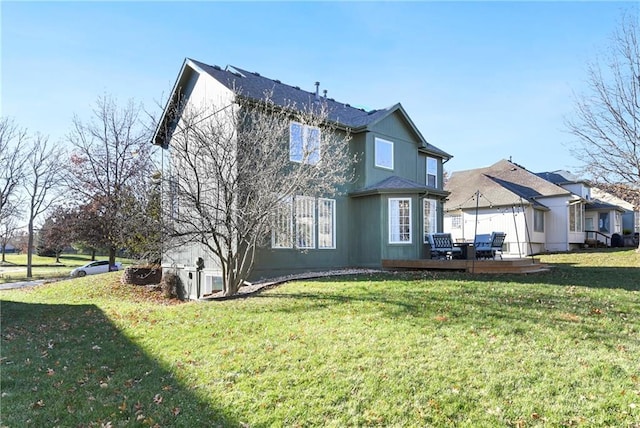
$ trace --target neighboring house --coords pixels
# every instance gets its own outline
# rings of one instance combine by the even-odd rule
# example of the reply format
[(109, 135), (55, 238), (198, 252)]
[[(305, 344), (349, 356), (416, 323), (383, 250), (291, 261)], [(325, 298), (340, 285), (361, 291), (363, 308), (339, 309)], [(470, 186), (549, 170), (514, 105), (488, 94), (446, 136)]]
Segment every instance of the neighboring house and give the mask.
[[(300, 226), (297, 219), (313, 219), (312, 235), (323, 239), (311, 239), (304, 248), (285, 247), (273, 241), (269, 247), (258, 250), (251, 280), (293, 273), (352, 267), (381, 267), (381, 259), (414, 259), (421, 258), (425, 233), (443, 231), (443, 203), (448, 194), (443, 188), (443, 164), (452, 157), (448, 153), (428, 143), (400, 103), (384, 109), (366, 111), (318, 94), (318, 83), (314, 93), (233, 66), (221, 67), (207, 65), (191, 59), (185, 59), (153, 141), (165, 150), (165, 155), (171, 151), (171, 135), (163, 131), (170, 127), (168, 110), (182, 99), (188, 103), (205, 102), (212, 104), (233, 102), (237, 89), (243, 98), (262, 99), (266, 91), (272, 92), (271, 100), (284, 107), (293, 102), (301, 108), (320, 99), (328, 108), (329, 118), (341, 132), (350, 132), (350, 151), (360, 154), (355, 169), (357, 178), (341, 194), (315, 200), (298, 194), (294, 198), (304, 203), (293, 203), (294, 213), (289, 220), (292, 231)], [(205, 286), (201, 295), (211, 290), (216, 281), (215, 261), (198, 246), (169, 251), (163, 255), (163, 266), (176, 268), (184, 281), (195, 273), (194, 261), (201, 257), (204, 261)], [(317, 222), (323, 218), (322, 228)]]
[(485, 234), (497, 231), (507, 233), (503, 251), (504, 257), (518, 257), (550, 251), (567, 251), (583, 245), (585, 240), (583, 224), (586, 190), (576, 186), (575, 193), (545, 179), (508, 160), (502, 160), (489, 167), (453, 172), (445, 187), (450, 194), (445, 206), (444, 230), (451, 233), (454, 239), (473, 241), (475, 234)]
[[(610, 204), (616, 207), (615, 211), (621, 213), (621, 233), (626, 234), (630, 234), (640, 231), (639, 226), (640, 217), (636, 211), (635, 206), (631, 203), (624, 200), (604, 190), (597, 187), (593, 187), (591, 193), (592, 199), (603, 204)], [(587, 218), (593, 218), (592, 224), (600, 226), (600, 212), (596, 206), (590, 207), (587, 208)], [(610, 212), (610, 216), (616, 214)], [(590, 230), (589, 226), (584, 229)], [(605, 224), (604, 218), (602, 224)]]
[[(11, 244), (7, 243), (3, 250), (5, 251), (3, 252), (7, 254), (12, 253), (18, 253), (19, 251), (16, 247)], [(1, 251), (3, 249), (1, 248), (0, 248)]]
[(562, 187), (580, 196), (585, 200), (584, 213), (584, 221), (585, 241), (587, 242), (595, 240), (607, 245), (612, 245), (611, 239), (614, 234), (623, 235), (625, 228), (630, 233), (634, 231), (634, 209), (633, 205), (596, 187), (592, 187), (588, 181), (580, 179), (570, 172), (561, 170), (559, 171), (538, 173), (537, 175)]

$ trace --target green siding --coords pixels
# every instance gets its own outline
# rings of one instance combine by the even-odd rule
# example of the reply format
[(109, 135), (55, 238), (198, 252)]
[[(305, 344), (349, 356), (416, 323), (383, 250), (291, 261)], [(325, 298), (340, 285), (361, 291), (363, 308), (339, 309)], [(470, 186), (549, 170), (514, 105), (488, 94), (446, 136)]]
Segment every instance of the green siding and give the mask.
[(351, 226), (352, 233), (350, 237), (351, 253), (351, 258), (353, 266), (374, 267), (380, 267), (382, 240), (383, 232), (386, 228), (382, 221), (383, 215), (381, 208), (380, 195), (369, 196), (371, 197), (356, 198), (352, 199)]
[[(390, 176), (397, 176), (412, 180), (422, 184), (426, 183), (425, 167), (426, 161), (417, 155), (420, 142), (417, 135), (413, 133), (398, 112), (386, 118), (372, 128), (371, 132), (367, 133), (365, 142), (366, 152), (361, 168), (363, 170), (362, 187), (372, 186)], [(394, 143), (394, 167), (393, 171), (375, 166), (375, 137), (383, 138)]]
[(332, 197), (336, 200), (336, 249), (307, 249), (303, 250), (293, 249), (274, 249), (270, 247), (271, 243), (270, 239), (267, 247), (257, 249), (255, 267), (250, 279), (253, 281), (264, 278), (295, 273), (343, 268), (351, 266), (349, 258), (350, 234), (348, 221), (350, 208), (348, 206), (351, 202), (349, 198), (345, 196)]

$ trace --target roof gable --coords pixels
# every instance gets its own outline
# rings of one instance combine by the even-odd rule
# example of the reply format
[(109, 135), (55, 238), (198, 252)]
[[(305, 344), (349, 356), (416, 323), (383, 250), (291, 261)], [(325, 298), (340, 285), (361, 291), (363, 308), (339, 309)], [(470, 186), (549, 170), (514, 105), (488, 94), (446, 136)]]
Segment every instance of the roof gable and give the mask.
[[(286, 84), (280, 81), (262, 76), (256, 72), (250, 72), (235, 66), (228, 65), (224, 68), (187, 58), (184, 62), (162, 117), (161, 124), (166, 120), (165, 116), (169, 106), (175, 103), (189, 74), (195, 72), (208, 75), (230, 90), (236, 92), (242, 97), (255, 100), (263, 100), (267, 94), (276, 105), (301, 109), (309, 108), (320, 102), (326, 106), (329, 120), (337, 125), (355, 132), (367, 131), (374, 124), (378, 123), (396, 112), (400, 113), (421, 142), (419, 148), (441, 156), (448, 159), (452, 156), (428, 143), (421, 134), (400, 103), (395, 104), (390, 107), (366, 111), (321, 95), (316, 92), (305, 91), (299, 87)], [(158, 140), (158, 130), (153, 140), (157, 144), (163, 143)]]
[(539, 200), (544, 198), (558, 196), (572, 196), (570, 192), (542, 178), (520, 166), (503, 159), (490, 167), (454, 172), (446, 184), (445, 189), (452, 192), (446, 204), (447, 210), (466, 208), (475, 208), (476, 202), (474, 195), (479, 191), (482, 196), (477, 202), (478, 207), (510, 206), (524, 202), (542, 207), (544, 206)]

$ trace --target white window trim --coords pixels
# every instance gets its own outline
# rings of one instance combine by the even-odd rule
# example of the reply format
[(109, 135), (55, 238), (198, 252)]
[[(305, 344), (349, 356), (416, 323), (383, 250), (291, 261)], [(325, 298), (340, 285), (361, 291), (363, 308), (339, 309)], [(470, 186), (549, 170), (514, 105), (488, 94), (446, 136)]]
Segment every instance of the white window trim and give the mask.
[[(276, 235), (278, 232), (278, 224), (273, 227), (272, 232), (272, 248), (278, 249), (291, 248), (293, 247), (293, 198), (289, 197), (280, 202), (281, 206), (279, 209), (283, 209), (288, 208), (288, 217), (289, 221), (287, 222), (288, 230), (289, 243), (284, 245), (278, 245), (276, 239)], [(276, 220), (279, 213), (276, 211)]]
[[(534, 232), (539, 233), (544, 233), (545, 229), (544, 220), (544, 211), (534, 209)], [(541, 216), (539, 217), (540, 221), (540, 225), (536, 220), (536, 216)]]
[[(390, 198), (388, 204), (388, 239), (390, 244), (412, 244), (413, 231), (412, 228), (412, 209), (411, 198)], [(408, 201), (409, 217), (409, 241), (393, 240), (393, 226), (392, 207), (394, 203)], [(398, 221), (397, 228), (400, 224)], [(402, 234), (398, 233), (399, 237)]]
[[(318, 213), (317, 217), (318, 235), (318, 249), (336, 249), (336, 203), (335, 199), (319, 198), (317, 205)], [(320, 226), (321, 228), (320, 219), (321, 219), (320, 212), (320, 207), (323, 202), (331, 202), (331, 215), (330, 219), (331, 225), (331, 243), (329, 246), (325, 246), (321, 245), (320, 238)]]
[[(439, 184), (438, 181), (438, 159), (433, 157), (427, 157), (426, 162), (426, 185), (429, 186), (429, 176), (432, 175), (435, 177), (435, 183), (433, 187), (437, 188)], [(430, 171), (429, 168), (429, 161), (432, 160), (435, 162), (435, 171)], [(431, 175), (430, 172), (434, 172)]]
[[(302, 164), (306, 156), (306, 164), (315, 165), (319, 162), (321, 154), (321, 131), (319, 127), (311, 126), (295, 121), (291, 121), (289, 129), (289, 140), (290, 148), (289, 146), (290, 161)], [(294, 157), (292, 147), (293, 149), (293, 134), (292, 129), (294, 125), (300, 126), (301, 130), (301, 138), (302, 138), (299, 157), (298, 156)], [(310, 144), (309, 136), (311, 130), (318, 130), (317, 155), (313, 152), (310, 152)]]
[[(437, 210), (438, 208), (436, 200), (427, 198), (423, 198), (423, 203), (423, 243), (428, 243), (428, 234), (436, 233), (437, 229)], [(434, 213), (435, 218), (434, 219), (436, 223), (435, 228), (436, 229), (428, 230), (426, 222), (426, 215), (425, 217), (427, 203), (433, 203)]]
[[(376, 137), (375, 136), (374, 147), (374, 163), (375, 167), (377, 167), (389, 170), (394, 170), (394, 143), (391, 141)], [(390, 146), (391, 148), (391, 158), (390, 160), (391, 166), (386, 165), (379, 163), (378, 148), (378, 143)]]
[[(302, 196), (295, 196), (294, 203), (295, 208), (294, 212), (295, 232), (295, 247), (301, 249), (316, 249), (316, 229), (317, 225), (316, 218), (316, 200), (314, 197)], [(300, 214), (299, 203), (312, 203), (310, 212), (302, 213), (306, 215), (310, 214), (311, 231), (309, 242), (304, 245), (300, 245), (301, 232), (303, 229), (298, 220)]]

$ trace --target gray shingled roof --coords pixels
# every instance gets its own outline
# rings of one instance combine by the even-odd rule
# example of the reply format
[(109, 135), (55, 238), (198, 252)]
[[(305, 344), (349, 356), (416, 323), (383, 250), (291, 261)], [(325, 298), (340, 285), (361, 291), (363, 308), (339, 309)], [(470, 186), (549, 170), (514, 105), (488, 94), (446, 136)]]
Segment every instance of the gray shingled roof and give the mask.
[(587, 202), (585, 208), (587, 211), (606, 210), (616, 210), (621, 212), (625, 211), (623, 207), (607, 202), (599, 200), (594, 200)]
[(409, 179), (397, 176), (391, 176), (375, 184), (359, 190), (350, 194), (352, 196), (360, 196), (383, 193), (409, 193), (413, 194), (417, 193), (428, 194), (434, 194), (444, 196), (448, 193), (427, 186)]
[[(264, 99), (265, 95), (269, 92), (272, 101), (278, 105), (285, 107), (295, 106), (299, 108), (312, 105), (316, 99), (316, 93), (307, 91), (263, 76), (256, 72), (247, 71), (235, 66), (229, 65), (224, 68), (215, 65), (211, 66), (196, 60), (187, 59), (212, 77), (231, 90), (237, 91), (245, 98), (256, 100)], [(393, 105), (389, 107), (367, 111), (323, 96), (319, 94), (319, 98), (326, 104), (328, 112), (328, 119), (355, 132), (362, 130), (396, 111), (400, 110), (410, 125), (416, 132), (424, 145), (421, 149), (450, 159), (451, 155), (435, 146), (428, 143), (420, 133), (399, 103)]]
[(568, 171), (562, 170), (558, 170), (551, 172), (542, 172), (536, 173), (536, 175), (546, 180), (558, 185), (578, 183), (587, 183), (587, 181), (578, 177), (574, 174)]
[(541, 208), (545, 206), (537, 199), (552, 196), (570, 195), (570, 192), (542, 178), (520, 166), (503, 159), (490, 167), (454, 172), (444, 187), (451, 193), (446, 203), (445, 209), (450, 210), (475, 208), (476, 204), (474, 196), (478, 190), (481, 195), (478, 201), (478, 207), (485, 207), (510, 206), (521, 203), (537, 205)]
[[(256, 100), (264, 99), (266, 93), (270, 91), (272, 101), (278, 105), (287, 106), (294, 104), (298, 106), (311, 106), (316, 98), (315, 92), (311, 92), (262, 76), (258, 73), (244, 70), (238, 67), (229, 65), (224, 68), (217, 66), (211, 66), (195, 60), (191, 59), (193, 63), (231, 90), (238, 90), (243, 97)], [(322, 100), (326, 102), (329, 114), (329, 119), (343, 125), (353, 128), (359, 128), (374, 122), (389, 113), (391, 108), (367, 111), (321, 96)]]

